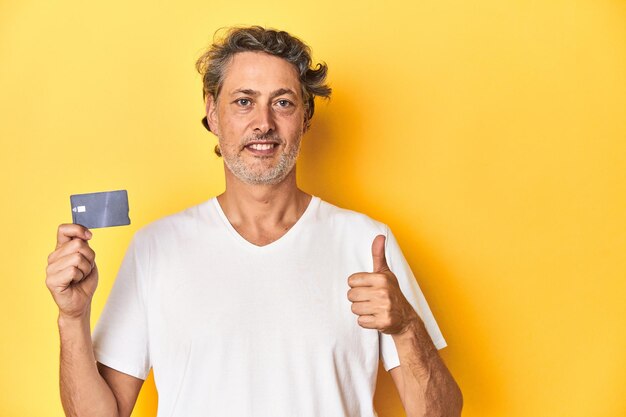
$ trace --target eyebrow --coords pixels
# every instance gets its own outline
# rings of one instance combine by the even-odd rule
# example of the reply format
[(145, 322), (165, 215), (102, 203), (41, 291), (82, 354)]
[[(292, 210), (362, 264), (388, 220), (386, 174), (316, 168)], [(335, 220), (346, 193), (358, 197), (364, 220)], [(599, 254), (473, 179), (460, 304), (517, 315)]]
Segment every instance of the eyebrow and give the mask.
[[(296, 93), (292, 90), (288, 88), (281, 88), (270, 93), (270, 98), (274, 98), (283, 95), (289, 95), (296, 96)], [(240, 93), (251, 96), (256, 97), (262, 94), (258, 91), (250, 89), (243, 88), (241, 89), (237, 89), (230, 93), (233, 95)]]

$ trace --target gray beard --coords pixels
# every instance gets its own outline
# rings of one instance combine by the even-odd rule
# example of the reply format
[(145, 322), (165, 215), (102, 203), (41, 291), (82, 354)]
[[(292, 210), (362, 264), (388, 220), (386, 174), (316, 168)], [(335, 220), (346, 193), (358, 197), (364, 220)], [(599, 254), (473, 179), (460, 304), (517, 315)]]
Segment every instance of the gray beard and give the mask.
[(233, 175), (241, 181), (247, 184), (254, 185), (276, 185), (283, 181), (295, 166), (300, 147), (300, 142), (298, 141), (290, 152), (281, 154), (278, 163), (271, 169), (260, 172), (252, 172), (240, 157), (240, 155), (236, 155), (231, 157), (223, 155), (223, 159), (226, 166)]

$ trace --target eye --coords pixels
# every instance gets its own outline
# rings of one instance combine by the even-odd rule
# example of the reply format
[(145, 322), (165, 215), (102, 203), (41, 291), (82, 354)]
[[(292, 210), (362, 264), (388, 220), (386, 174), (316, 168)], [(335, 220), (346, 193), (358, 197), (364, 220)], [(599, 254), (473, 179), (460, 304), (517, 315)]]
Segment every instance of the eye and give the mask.
[(251, 104), (251, 100), (246, 98), (240, 98), (236, 100), (235, 99), (235, 103), (239, 105), (239, 106), (246, 107), (250, 105)]
[(285, 108), (289, 107), (294, 104), (288, 100), (284, 99), (281, 99), (276, 102), (279, 107), (281, 107)]

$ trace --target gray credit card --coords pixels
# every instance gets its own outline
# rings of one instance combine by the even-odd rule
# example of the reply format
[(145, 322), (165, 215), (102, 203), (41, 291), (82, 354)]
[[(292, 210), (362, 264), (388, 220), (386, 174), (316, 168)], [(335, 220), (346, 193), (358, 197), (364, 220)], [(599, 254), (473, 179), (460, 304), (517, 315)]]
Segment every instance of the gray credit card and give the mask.
[(70, 195), (73, 223), (82, 225), (88, 228), (99, 228), (126, 225), (130, 225), (128, 197), (126, 189), (116, 191)]

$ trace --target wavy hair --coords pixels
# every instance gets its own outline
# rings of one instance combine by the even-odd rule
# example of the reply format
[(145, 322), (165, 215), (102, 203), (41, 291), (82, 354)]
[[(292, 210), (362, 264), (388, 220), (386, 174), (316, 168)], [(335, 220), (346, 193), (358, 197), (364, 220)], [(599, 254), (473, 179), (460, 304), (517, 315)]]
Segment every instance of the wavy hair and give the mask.
[[(310, 48), (302, 41), (286, 32), (272, 29), (267, 29), (260, 26), (252, 26), (248, 27), (230, 27), (223, 36), (219, 38), (217, 31), (211, 46), (200, 56), (196, 63), (197, 70), (202, 75), (203, 85), (203, 99), (210, 95), (216, 100), (220, 94), (227, 67), (235, 54), (241, 52), (262, 52), (285, 59), (297, 69), (301, 86), (305, 109), (305, 129), (309, 129), (314, 110), (314, 98), (317, 96), (329, 99), (332, 91), (330, 87), (325, 83), (328, 69), (326, 63), (319, 63), (313, 68)], [(205, 128), (210, 129), (206, 117), (201, 120)], [(216, 145), (216, 155), (221, 156)]]

